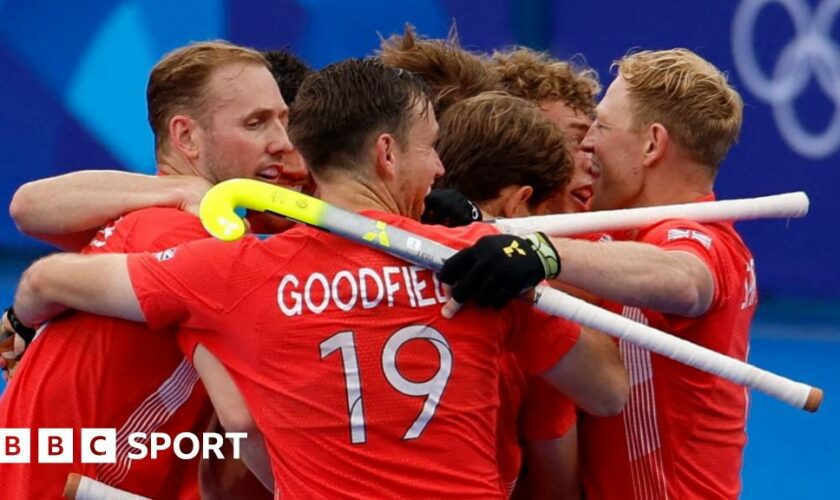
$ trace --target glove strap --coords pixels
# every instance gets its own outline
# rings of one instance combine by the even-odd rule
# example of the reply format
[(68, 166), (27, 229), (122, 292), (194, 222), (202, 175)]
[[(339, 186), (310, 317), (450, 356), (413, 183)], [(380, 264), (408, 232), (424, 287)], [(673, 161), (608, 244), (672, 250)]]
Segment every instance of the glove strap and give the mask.
[(530, 243), (533, 250), (537, 253), (544, 268), (547, 280), (555, 278), (559, 275), (561, 269), (560, 258), (555, 248), (546, 235), (541, 232), (536, 232), (522, 237)]
[(25, 340), (27, 347), (32, 341), (36, 334), (36, 329), (24, 325), (15, 314), (13, 307), (10, 307), (5, 310), (6, 317), (11, 327), (15, 332), (18, 335)]

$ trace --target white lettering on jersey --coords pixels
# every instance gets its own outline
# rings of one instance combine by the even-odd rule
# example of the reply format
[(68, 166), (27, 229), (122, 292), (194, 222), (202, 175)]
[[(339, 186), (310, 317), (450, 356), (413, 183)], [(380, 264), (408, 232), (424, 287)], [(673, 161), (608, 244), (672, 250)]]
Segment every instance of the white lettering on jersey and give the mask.
[(681, 229), (669, 229), (667, 235), (667, 240), (672, 241), (682, 239), (692, 239), (702, 244), (707, 250), (712, 246), (712, 238), (701, 232), (695, 230)]
[(747, 275), (744, 284), (744, 300), (741, 305), (741, 310), (746, 309), (756, 304), (757, 302), (757, 294), (755, 268), (754, 259), (750, 259), (746, 267), (746, 273)]
[(313, 273), (303, 279), (291, 274), (286, 274), (281, 278), (277, 292), (277, 303), (281, 312), (287, 316), (296, 316), (305, 313), (321, 314), (332, 305), (342, 311), (349, 311), (356, 307), (363, 309), (369, 309), (380, 306), (393, 307), (398, 300), (412, 308), (427, 307), (445, 303), (447, 299), (443, 286), (437, 279), (433, 272), (417, 266), (388, 266), (377, 269), (369, 268), (361, 268), (354, 271), (342, 270), (331, 276), (320, 273)]
[(107, 239), (111, 237), (115, 230), (115, 226), (124, 218), (122, 216), (106, 225), (101, 229), (97, 233), (91, 241), (90, 244), (92, 246), (98, 248), (104, 247), (107, 243)]

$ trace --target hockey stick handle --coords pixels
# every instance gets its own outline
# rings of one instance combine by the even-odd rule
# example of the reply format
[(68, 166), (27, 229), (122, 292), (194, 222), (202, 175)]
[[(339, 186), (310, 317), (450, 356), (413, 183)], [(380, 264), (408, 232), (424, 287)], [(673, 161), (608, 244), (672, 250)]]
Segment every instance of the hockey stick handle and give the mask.
[[(438, 272), (445, 260), (455, 254), (454, 250), (431, 240), (361, 215), (347, 211), (294, 191), (256, 181), (238, 179), (221, 183), (209, 190), (202, 201), (200, 209), (201, 219), (209, 233), (222, 239), (237, 239), (230, 236), (244, 233), (244, 224), (233, 210), (236, 206), (268, 212), (309, 224)], [(823, 396), (821, 390), (774, 374), (730, 357), (646, 326), (548, 287), (539, 287), (535, 304), (541, 310), (630, 342), (649, 350), (738, 384), (758, 390), (794, 406), (813, 412), (819, 407)]]
[(150, 500), (146, 497), (140, 496), (105, 484), (88, 477), (75, 473), (70, 473), (66, 482), (63, 497), (68, 500)]
[(526, 234), (539, 231), (551, 236), (567, 236), (594, 232), (637, 228), (668, 219), (684, 219), (699, 222), (709, 222), (779, 218), (800, 218), (806, 215), (809, 208), (809, 200), (805, 192), (793, 192), (783, 194), (753, 198), (692, 203), (672, 205), (568, 214), (559, 214), (499, 220), (494, 223), (504, 232), (515, 234)]

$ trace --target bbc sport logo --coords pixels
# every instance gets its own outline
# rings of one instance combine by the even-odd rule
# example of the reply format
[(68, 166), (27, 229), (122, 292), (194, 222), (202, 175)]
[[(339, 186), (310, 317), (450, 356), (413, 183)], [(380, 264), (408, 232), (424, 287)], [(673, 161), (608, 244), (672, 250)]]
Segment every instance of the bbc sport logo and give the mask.
[[(38, 429), (18, 428), (2, 428), (0, 432), (0, 463), (74, 463), (77, 456), (81, 463), (110, 464), (116, 463), (117, 455), (117, 430), (106, 428), (80, 428), (78, 442), (73, 442), (77, 431), (70, 428), (42, 428)], [(147, 433), (136, 432), (128, 435), (127, 440), (120, 445), (128, 450), (127, 457), (132, 460), (157, 459), (161, 454), (171, 450), (178, 459), (191, 460), (201, 454), (202, 458), (210, 458), (211, 453), (217, 458), (225, 458), (222, 451), (224, 439), (230, 440), (232, 447), (231, 458), (240, 459), (241, 440), (247, 439), (247, 433), (237, 432), (195, 434), (187, 432), (177, 434), (174, 438), (168, 434), (159, 432)], [(79, 454), (74, 453), (78, 443)], [(33, 448), (33, 435), (37, 437)]]

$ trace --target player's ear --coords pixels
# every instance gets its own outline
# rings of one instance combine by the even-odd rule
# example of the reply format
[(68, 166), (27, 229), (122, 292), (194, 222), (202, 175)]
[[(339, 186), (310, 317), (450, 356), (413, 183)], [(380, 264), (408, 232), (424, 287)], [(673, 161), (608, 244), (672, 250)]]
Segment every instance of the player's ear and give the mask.
[(396, 175), (398, 164), (398, 158), (397, 145), (395, 137), (386, 133), (377, 135), (374, 147), (377, 173), (385, 179), (393, 179)]
[(197, 122), (189, 116), (183, 115), (177, 115), (170, 118), (168, 126), (169, 136), (169, 140), (174, 150), (180, 152), (191, 160), (197, 159), (199, 155), (200, 132)]
[(529, 214), (527, 210), (527, 203), (533, 194), (533, 188), (528, 185), (523, 186), (510, 186), (507, 190), (506, 197), (500, 215), (507, 218), (518, 217)]
[(649, 166), (660, 160), (665, 154), (670, 144), (670, 137), (666, 128), (661, 123), (653, 123), (648, 127), (645, 146), (644, 157), (644, 165)]

